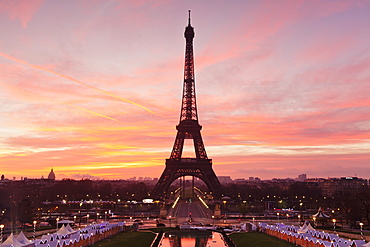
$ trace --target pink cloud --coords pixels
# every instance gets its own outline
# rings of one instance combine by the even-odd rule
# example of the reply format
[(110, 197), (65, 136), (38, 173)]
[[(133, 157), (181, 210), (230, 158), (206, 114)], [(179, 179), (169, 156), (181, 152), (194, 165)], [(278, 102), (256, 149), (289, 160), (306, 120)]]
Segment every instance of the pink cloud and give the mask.
[[(370, 177), (370, 169), (366, 165), (370, 157), (367, 153), (360, 155), (320, 155), (304, 156), (306, 155), (288, 156), (270, 155), (266, 156), (260, 155), (253, 155), (235, 158), (234, 163), (230, 164), (229, 163), (231, 157), (220, 157), (214, 158), (214, 169), (217, 175), (229, 175), (233, 178), (259, 177), (263, 179), (269, 179), (274, 177), (279, 178), (296, 178), (298, 174), (306, 173), (310, 177), (336, 177), (351, 176)], [(245, 176), (239, 174), (249, 174)], [(232, 166), (232, 169), (227, 167)]]
[(0, 13), (3, 12), (8, 13), (9, 17), (13, 20), (19, 20), (22, 25), (23, 28), (26, 28), (29, 22), (41, 6), (44, 1), (45, 0), (35, 0), (31, 1), (25, 0), (3, 0), (0, 4)]
[[(46, 71), (1, 57), (1, 103), (5, 106), (1, 110), (3, 142), (0, 165), (5, 174), (26, 174), (30, 177), (46, 176), (52, 166), (56, 172), (67, 176), (75, 174), (89, 174), (103, 178), (126, 178), (138, 175), (158, 177), (164, 168), (164, 159), (169, 157), (176, 133), (180, 110), (184, 60), (183, 28), (186, 23), (187, 6), (166, 2), (159, 7), (151, 2), (78, 1), (67, 5), (61, 1), (34, 12), (38, 18), (11, 17), (24, 26), (38, 24), (20, 32), (9, 32), (9, 40), (0, 41), (5, 53), (15, 54), (31, 64), (40, 64)], [(366, 169), (366, 143), (369, 138), (369, 55), (365, 43), (367, 34), (360, 20), (349, 18), (361, 11), (363, 1), (268, 1), (221, 3), (194, 5), (195, 47), (195, 64), (198, 108), (203, 137), (209, 157), (213, 158), (216, 174), (238, 177), (259, 176), (263, 178), (295, 176), (300, 173), (307, 173), (311, 176), (326, 173), (345, 175), (354, 167), (363, 174), (370, 174)], [(157, 113), (149, 114), (142, 109), (96, 89), (96, 88), (138, 103)], [(112, 121), (69, 106), (71, 104), (121, 121)], [(22, 46), (12, 45), (21, 40), (30, 40)], [(4, 13), (4, 6), (13, 4), (7, 0), (0, 8)], [(71, 5), (76, 8), (70, 12), (64, 12)], [(6, 14), (18, 13), (9, 9)], [(69, 79), (73, 78), (89, 86)]]

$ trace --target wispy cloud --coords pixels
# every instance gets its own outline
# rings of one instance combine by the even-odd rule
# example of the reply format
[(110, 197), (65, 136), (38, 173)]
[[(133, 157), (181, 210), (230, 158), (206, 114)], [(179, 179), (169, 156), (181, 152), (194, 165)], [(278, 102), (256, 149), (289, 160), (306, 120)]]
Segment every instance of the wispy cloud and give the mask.
[[(194, 46), (197, 102), (202, 134), (208, 155), (213, 161), (216, 174), (237, 177), (259, 176), (263, 178), (295, 176), (304, 172), (311, 176), (340, 176), (358, 174), (369, 178), (368, 162), (370, 111), (369, 65), (370, 3), (360, 0), (316, 1), (236, 1), (224, 2), (206, 1), (198, 2), (162, 1), (78, 1), (1, 1), (0, 6), (0, 28), (7, 34), (1, 39), (0, 70), (0, 118), (0, 168), (7, 177), (27, 175), (33, 177), (46, 176), (52, 166), (57, 174), (74, 177), (125, 178), (140, 175), (158, 177), (164, 168), (165, 159), (169, 157), (173, 144), (180, 113), (184, 60), (184, 28), (187, 24), (187, 10), (192, 9), (192, 24), (195, 28)], [(187, 151), (192, 151), (192, 143), (187, 143)]]
[(32, 1), (22, 0), (4, 0), (0, 2), (0, 13), (7, 13), (10, 19), (14, 19), (19, 20), (23, 28), (26, 28), (29, 21), (30, 21), (37, 11), (41, 6), (44, 1), (45, 0), (36, 0)]
[(71, 81), (82, 85), (93, 89), (106, 94), (110, 96), (118, 99), (123, 101), (137, 106), (153, 114), (154, 114), (154, 112), (143, 106), (130, 100), (126, 99), (123, 98), (107, 91), (103, 90), (80, 81), (73, 78), (56, 72), (42, 67), (30, 64), (29, 63), (17, 58), (15, 58), (3, 53), (0, 53), (0, 56), (21, 64), (34, 68), (45, 71), (64, 78)]

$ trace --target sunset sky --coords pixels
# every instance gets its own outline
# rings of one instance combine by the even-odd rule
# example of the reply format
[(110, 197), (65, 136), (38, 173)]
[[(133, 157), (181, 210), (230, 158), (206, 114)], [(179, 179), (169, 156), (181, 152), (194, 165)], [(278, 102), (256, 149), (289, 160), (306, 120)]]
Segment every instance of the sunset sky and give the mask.
[[(295, 177), (305, 172), (308, 177), (331, 177), (354, 176), (370, 179), (370, 0), (291, 0), (287, 1), (239, 0), (228, 1), (206, 0), (202, 1), (100, 0), (0, 0), (0, 173), (9, 179), (22, 177), (39, 178), (53, 168), (58, 179), (75, 178), (125, 179), (132, 177), (159, 177), (172, 150), (180, 115), (185, 47), (184, 31), (190, 8), (192, 25), (195, 29), (194, 49), (198, 113), (208, 157), (213, 159), (213, 168), (217, 175), (238, 178), (259, 177), (263, 179)], [(184, 156), (195, 157), (189, 140)]]

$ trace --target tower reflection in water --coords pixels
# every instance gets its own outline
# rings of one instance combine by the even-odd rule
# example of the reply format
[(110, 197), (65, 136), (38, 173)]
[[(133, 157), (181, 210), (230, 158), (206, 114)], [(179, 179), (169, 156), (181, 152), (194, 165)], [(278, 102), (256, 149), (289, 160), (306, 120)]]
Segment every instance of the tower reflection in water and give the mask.
[(161, 247), (220, 247), (224, 247), (225, 245), (220, 234), (216, 232), (206, 231), (176, 231), (174, 232), (170, 232), (166, 233), (162, 243)]

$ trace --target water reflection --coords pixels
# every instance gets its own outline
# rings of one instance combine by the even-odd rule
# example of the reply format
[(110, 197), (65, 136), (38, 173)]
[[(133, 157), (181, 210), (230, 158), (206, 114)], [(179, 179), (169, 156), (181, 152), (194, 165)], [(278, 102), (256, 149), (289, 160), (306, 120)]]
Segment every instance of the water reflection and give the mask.
[(220, 247), (224, 247), (225, 245), (220, 234), (216, 232), (206, 231), (175, 231), (171, 232), (167, 232), (162, 242), (161, 247)]

